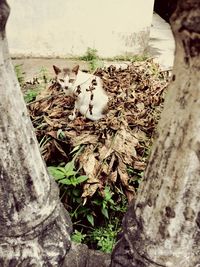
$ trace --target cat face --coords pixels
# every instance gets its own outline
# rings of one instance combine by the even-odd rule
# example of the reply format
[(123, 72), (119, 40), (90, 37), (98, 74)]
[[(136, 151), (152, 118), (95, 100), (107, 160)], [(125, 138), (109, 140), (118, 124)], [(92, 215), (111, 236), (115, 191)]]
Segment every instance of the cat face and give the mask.
[(68, 89), (69, 91), (73, 89), (73, 86), (75, 82), (79, 68), (79, 65), (75, 66), (73, 69), (65, 68), (61, 70), (61, 69), (54, 65), (53, 64), (53, 68), (56, 75), (56, 79), (57, 83), (61, 86), (61, 88), (65, 90), (66, 93)]

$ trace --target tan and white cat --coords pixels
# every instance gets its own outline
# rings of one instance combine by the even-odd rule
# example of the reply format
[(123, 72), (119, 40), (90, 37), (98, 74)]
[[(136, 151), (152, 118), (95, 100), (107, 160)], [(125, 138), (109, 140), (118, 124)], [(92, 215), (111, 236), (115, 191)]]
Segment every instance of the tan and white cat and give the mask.
[(86, 73), (79, 70), (79, 65), (76, 66), (71, 70), (67, 68), (62, 69), (62, 70), (54, 65), (53, 67), (56, 75), (57, 82), (61, 87), (64, 90), (65, 94), (76, 98), (73, 114), (69, 116), (70, 121), (76, 119), (76, 110), (79, 110), (81, 114), (85, 116), (89, 119), (94, 121), (102, 118), (107, 107), (108, 100), (108, 96), (103, 88), (103, 84), (102, 80), (98, 77), (92, 74)]

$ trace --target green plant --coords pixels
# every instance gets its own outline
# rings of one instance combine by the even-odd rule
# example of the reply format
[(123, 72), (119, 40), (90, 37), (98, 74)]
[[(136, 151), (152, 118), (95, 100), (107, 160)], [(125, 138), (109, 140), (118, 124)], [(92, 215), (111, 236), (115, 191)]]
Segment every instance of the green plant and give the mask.
[[(85, 175), (81, 175), (79, 174), (79, 170), (75, 170), (75, 161), (76, 157), (80, 154), (83, 148), (84, 147), (76, 146), (70, 154), (74, 154), (73, 159), (64, 166), (56, 166), (58, 167), (53, 166), (49, 166), (48, 169), (49, 172), (59, 184), (62, 194), (61, 199), (67, 196), (68, 201), (68, 205), (71, 209), (70, 214), (75, 224), (77, 219), (78, 221), (80, 217), (82, 218), (86, 218), (89, 223), (93, 226), (94, 226), (94, 216), (92, 211), (90, 207), (85, 207), (83, 204), (83, 200), (81, 196), (83, 191), (81, 185), (81, 184), (89, 178)], [(61, 132), (56, 133), (60, 136)]]
[(123, 55), (116, 56), (113, 58), (109, 58), (106, 60), (110, 60), (123, 61), (138, 62), (147, 60), (148, 58), (148, 56), (146, 55), (130, 55), (127, 54)]
[(77, 243), (82, 243), (84, 240), (86, 236), (86, 234), (83, 234), (81, 231), (75, 230), (71, 237), (72, 241), (73, 241)]
[(107, 253), (111, 253), (114, 244), (115, 244), (117, 233), (118, 235), (119, 229), (118, 224), (109, 224), (105, 227), (96, 228), (90, 235), (90, 241), (98, 243), (97, 244), (97, 248), (102, 251)]
[(92, 48), (88, 47), (86, 52), (85, 55), (84, 55), (81, 57), (80, 58), (81, 60), (90, 61), (99, 59), (98, 52), (97, 50)]
[(144, 172), (143, 171), (139, 171), (135, 170), (132, 166), (127, 166), (127, 171), (130, 178), (130, 185), (131, 183), (134, 187), (136, 191), (137, 190), (141, 181), (143, 177)]
[(119, 231), (119, 222), (122, 218), (126, 210), (127, 200), (124, 194), (120, 190), (114, 200), (114, 194), (111, 190), (110, 186), (106, 185), (102, 193), (97, 193), (84, 204), (82, 196), (83, 190), (82, 183), (87, 180), (87, 176), (79, 174), (79, 170), (76, 170), (75, 161), (76, 157), (81, 153), (83, 147), (80, 146), (75, 148), (72, 153), (72, 160), (63, 166), (58, 166), (56, 167), (52, 166), (48, 167), (49, 173), (53, 176), (60, 186), (61, 198), (64, 202), (70, 214), (75, 231), (72, 237), (75, 242), (84, 242), (92, 248), (97, 248), (105, 252), (111, 252), (113, 245), (115, 242), (116, 236)]
[(37, 91), (33, 89), (30, 89), (26, 91), (24, 95), (24, 99), (26, 103), (28, 103), (34, 101), (36, 97), (38, 94), (38, 92)]
[(58, 129), (57, 134), (57, 138), (61, 140), (64, 140), (65, 138), (65, 134), (62, 129)]
[(92, 201), (95, 204), (99, 206), (101, 206), (101, 212), (108, 220), (109, 218), (109, 208), (113, 209), (114, 204), (115, 205), (113, 200), (112, 197), (113, 193), (111, 191), (109, 186), (106, 186), (104, 190), (103, 198), (99, 198)]
[[(83, 206), (82, 191), (80, 184), (87, 180), (88, 178), (87, 176), (78, 174), (78, 171), (75, 170), (74, 160), (73, 160), (69, 162), (63, 167), (57, 166), (59, 167), (54, 167), (52, 166), (48, 167), (48, 171), (61, 186), (63, 193), (63, 198), (66, 194), (69, 200), (67, 204), (71, 206), (72, 211), (70, 213), (71, 217), (74, 221), (78, 219), (79, 217), (86, 218), (89, 223), (93, 226), (94, 226), (94, 217), (90, 208)], [(63, 189), (62, 186), (66, 186)]]
[(73, 160), (69, 162), (63, 167), (56, 167), (52, 166), (48, 167), (48, 170), (49, 172), (59, 184), (68, 185), (68, 186), (71, 185), (75, 187), (79, 184), (87, 180), (88, 178), (87, 176), (83, 175), (79, 176), (77, 171), (75, 171), (75, 169), (74, 160)]
[(90, 71), (94, 71), (96, 69), (100, 67), (103, 67), (103, 61), (101, 60), (100, 59), (98, 55), (98, 51), (96, 49), (90, 48), (88, 46), (86, 53), (79, 59), (84, 60), (88, 62), (89, 63)]
[[(73, 224), (74, 229), (73, 240), (76, 242), (84, 242), (91, 248), (97, 248), (105, 252), (110, 252), (115, 241), (116, 235), (119, 230), (118, 223), (122, 218), (126, 210), (127, 204), (127, 200), (122, 190), (106, 185), (103, 191), (96, 192), (92, 197), (87, 199), (86, 203), (82, 197), (84, 186), (84, 182), (89, 178), (82, 174), (80, 169), (75, 165), (76, 159), (84, 148), (84, 146), (76, 146), (69, 154), (73, 159), (66, 164), (61, 164), (58, 166), (49, 166), (48, 170), (57, 182), (60, 188), (61, 199), (70, 214)], [(64, 138), (64, 132), (57, 130), (57, 136), (60, 140)], [(46, 141), (45, 140), (40, 142), (42, 143)]]
[(159, 65), (156, 63), (152, 61), (150, 67), (150, 74), (158, 78), (161, 74)]
[(19, 83), (20, 85), (24, 85), (23, 84), (25, 80), (25, 72), (23, 72), (22, 68), (23, 64), (16, 64), (14, 67), (15, 72)]
[(47, 68), (46, 68), (42, 66), (39, 72), (38, 78), (40, 79), (42, 83), (47, 84), (50, 79), (49, 73)]

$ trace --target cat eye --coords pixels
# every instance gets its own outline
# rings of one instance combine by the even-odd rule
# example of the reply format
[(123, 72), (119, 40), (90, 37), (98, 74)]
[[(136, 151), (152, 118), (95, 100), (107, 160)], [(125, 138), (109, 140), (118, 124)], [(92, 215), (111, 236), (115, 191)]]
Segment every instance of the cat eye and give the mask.
[(60, 79), (59, 78), (60, 82), (64, 82), (64, 80), (62, 79)]
[(69, 82), (72, 83), (73, 83), (75, 79), (69, 79)]

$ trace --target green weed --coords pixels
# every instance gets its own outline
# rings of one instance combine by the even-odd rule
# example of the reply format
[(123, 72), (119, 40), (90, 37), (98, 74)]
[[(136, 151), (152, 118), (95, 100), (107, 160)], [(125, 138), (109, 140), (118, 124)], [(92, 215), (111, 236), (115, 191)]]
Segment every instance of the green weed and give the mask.
[(25, 83), (23, 86), (24, 90), (25, 88), (24, 98), (26, 103), (29, 103), (35, 100), (40, 91), (44, 89), (46, 86), (46, 84), (50, 81), (50, 77), (48, 71), (45, 67), (41, 67), (41, 68), (36, 76), (36, 77), (33, 78), (33, 82), (31, 83)]
[(112, 197), (113, 193), (111, 191), (109, 186), (106, 186), (104, 190), (104, 194), (103, 198), (97, 198), (92, 201), (92, 203), (98, 206), (100, 206), (101, 210), (101, 212), (105, 218), (109, 219), (109, 209), (113, 209), (114, 204), (115, 205), (113, 200)]
[(26, 91), (24, 95), (24, 99), (26, 103), (27, 103), (31, 102), (35, 100), (37, 95), (38, 95), (38, 92), (37, 91), (33, 89), (30, 89)]
[(98, 68), (103, 67), (103, 61), (101, 60), (100, 59), (98, 55), (98, 51), (96, 49), (90, 48), (88, 46), (86, 53), (81, 57), (79, 59), (87, 61), (89, 65), (90, 71), (93, 71), (97, 69)]
[(161, 76), (160, 68), (158, 64), (152, 61), (150, 67), (150, 71), (151, 75), (155, 76), (157, 78)]
[(100, 227), (95, 229), (90, 235), (90, 239), (92, 242), (96, 242), (97, 246), (97, 249), (101, 250), (103, 252), (107, 253), (111, 253), (112, 250), (115, 243), (117, 234), (118, 234), (119, 230), (118, 224), (109, 224), (105, 227)]
[(47, 84), (50, 80), (50, 76), (48, 71), (47, 68), (46, 68), (42, 66), (39, 72), (39, 73), (38, 77), (42, 84)]
[(15, 72), (19, 83), (21, 85), (23, 85), (25, 81), (25, 72), (23, 72), (22, 68), (23, 64), (16, 64), (14, 67)]
[[(72, 160), (65, 164), (61, 164), (58, 166), (49, 166), (48, 169), (49, 173), (54, 177), (60, 188), (60, 198), (70, 214), (75, 231), (72, 237), (75, 242), (84, 242), (91, 248), (97, 248), (105, 252), (111, 252), (119, 227), (117, 221), (121, 220), (126, 210), (127, 204), (127, 200), (122, 191), (114, 192), (110, 185), (106, 185), (102, 192), (97, 192), (85, 202), (82, 196), (84, 189), (83, 184), (89, 178), (85, 175), (84, 175), (75, 163), (77, 158), (81, 153), (85, 146), (77, 146), (71, 152)], [(64, 138), (62, 131), (58, 131), (57, 134), (61, 139)]]
[(75, 167), (74, 162), (73, 160), (69, 162), (63, 167), (56, 167), (52, 166), (48, 167), (48, 170), (49, 172), (59, 184), (61, 184), (75, 187), (88, 179), (88, 177), (84, 175), (79, 176), (77, 171), (75, 171)]
[(98, 52), (97, 50), (92, 48), (88, 47), (86, 52), (85, 55), (84, 55), (81, 57), (80, 58), (81, 60), (90, 61), (99, 59)]
[(75, 230), (71, 237), (72, 241), (73, 241), (77, 243), (83, 243), (84, 240), (86, 236), (86, 234), (83, 234), (81, 231)]
[(137, 62), (144, 61), (148, 59), (148, 56), (146, 55), (122, 55), (120, 56), (121, 55), (117, 56), (111, 59), (112, 58), (108, 58), (107, 60), (111, 60), (122, 61)]

